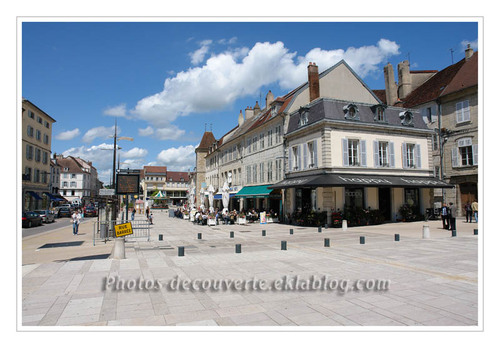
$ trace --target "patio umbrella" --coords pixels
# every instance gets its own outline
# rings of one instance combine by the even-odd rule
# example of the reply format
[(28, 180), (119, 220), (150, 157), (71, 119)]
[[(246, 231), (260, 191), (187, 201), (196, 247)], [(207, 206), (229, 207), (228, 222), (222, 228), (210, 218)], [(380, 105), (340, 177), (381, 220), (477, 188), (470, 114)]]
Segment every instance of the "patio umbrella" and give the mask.
[(229, 203), (229, 198), (230, 196), (229, 191), (230, 189), (227, 182), (224, 182), (224, 184), (222, 190), (222, 196), (223, 208), (223, 212), (227, 212)]
[(212, 213), (214, 210), (213, 206), (214, 194), (215, 190), (211, 184), (208, 188), (208, 189), (209, 211)]

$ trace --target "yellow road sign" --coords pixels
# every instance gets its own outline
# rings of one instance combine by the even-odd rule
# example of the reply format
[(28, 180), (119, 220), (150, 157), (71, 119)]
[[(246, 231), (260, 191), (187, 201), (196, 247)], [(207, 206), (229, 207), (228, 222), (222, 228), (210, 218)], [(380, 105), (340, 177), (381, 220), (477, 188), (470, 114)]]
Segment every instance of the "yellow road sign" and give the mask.
[(133, 234), (133, 231), (132, 226), (130, 222), (126, 223), (120, 224), (114, 226), (115, 232), (116, 237), (121, 237), (127, 235)]

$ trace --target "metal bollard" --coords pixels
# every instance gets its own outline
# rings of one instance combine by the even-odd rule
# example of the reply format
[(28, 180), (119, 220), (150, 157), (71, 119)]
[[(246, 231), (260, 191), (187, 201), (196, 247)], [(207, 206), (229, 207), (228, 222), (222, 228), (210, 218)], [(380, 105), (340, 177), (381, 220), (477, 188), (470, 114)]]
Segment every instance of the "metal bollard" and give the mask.
[(184, 248), (185, 247), (181, 246), (179, 247), (178, 248), (178, 255), (179, 257), (184, 256)]
[(473, 233), (474, 231), (474, 235), (478, 235), (478, 229), (474, 229)]
[(364, 236), (360, 236), (360, 244), (365, 244), (365, 237)]
[(395, 234), (395, 239), (393, 240), (397, 241), (400, 241), (400, 235), (399, 234)]
[(423, 228), (423, 238), (426, 239), (430, 238), (430, 230), (428, 225), (424, 225)]
[(236, 244), (235, 247), (235, 252), (237, 253), (241, 253), (241, 244)]
[(324, 241), (324, 247), (330, 247), (330, 240), (329, 238), (325, 238)]
[(266, 230), (262, 230), (262, 236), (266, 236)]
[(327, 229), (328, 227), (328, 223), (325, 223), (324, 228)]
[(290, 229), (289, 231), (290, 235), (293, 235), (293, 229)]
[(234, 233), (232, 230), (230, 233), (230, 238), (234, 238)]
[(159, 234), (159, 241), (163, 241), (163, 234)]
[(202, 233), (198, 233), (198, 239), (200, 239), (201, 241), (202, 237)]
[(321, 233), (322, 232), (322, 228), (320, 225), (318, 228), (318, 233)]
[(281, 250), (287, 250), (287, 242), (285, 241), (281, 241)]

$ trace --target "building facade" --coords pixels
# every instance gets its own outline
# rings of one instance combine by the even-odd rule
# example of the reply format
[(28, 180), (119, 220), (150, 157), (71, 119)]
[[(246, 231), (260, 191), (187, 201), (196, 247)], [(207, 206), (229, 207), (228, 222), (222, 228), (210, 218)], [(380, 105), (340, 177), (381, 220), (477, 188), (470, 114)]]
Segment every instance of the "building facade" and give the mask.
[[(188, 198), (188, 193), (190, 186), (190, 172), (168, 171), (166, 166), (145, 166), (141, 171), (141, 185), (144, 195), (144, 201), (160, 200), (165, 204), (171, 206), (182, 205), (186, 203)], [(151, 206), (152, 204), (148, 203), (147, 205)]]
[[(436, 176), (454, 186), (450, 189), (434, 190), (433, 194), (436, 207), (440, 207), (443, 202), (449, 203), (453, 202), (458, 208), (458, 214), (465, 214), (463, 208), (467, 202), (471, 203), (478, 200), (478, 167), (479, 161), (478, 146), (479, 142), (478, 131), (478, 53), (468, 47), (465, 52), (465, 58), (454, 64), (440, 71), (436, 71), (427, 79), (407, 90), (405, 94), (398, 96), (398, 100), (393, 101), (395, 105), (411, 108), (419, 109), (428, 127), (434, 131), (432, 144), (433, 154), (432, 165)], [(386, 83), (386, 93), (390, 94), (389, 89)], [(391, 79), (386, 74), (386, 81)], [(398, 75), (405, 76), (404, 72)], [(388, 84), (394, 85), (394, 82)]]
[(22, 159), (21, 163), (22, 167), (22, 204), (23, 210), (32, 210), (48, 208), (50, 205), (51, 197), (46, 193), (50, 193), (50, 178), (51, 168), (50, 164), (51, 152), (52, 126), (55, 120), (50, 116), (34, 104), (28, 100), (23, 98), (22, 105)]
[(55, 165), (60, 166), (59, 191), (60, 195), (69, 202), (77, 204), (82, 204), (87, 201), (90, 201), (97, 196), (101, 185), (100, 181), (97, 178), (97, 170), (92, 166), (92, 162), (88, 162), (80, 158), (71, 156), (65, 157), (62, 155), (56, 155), (53, 160)]

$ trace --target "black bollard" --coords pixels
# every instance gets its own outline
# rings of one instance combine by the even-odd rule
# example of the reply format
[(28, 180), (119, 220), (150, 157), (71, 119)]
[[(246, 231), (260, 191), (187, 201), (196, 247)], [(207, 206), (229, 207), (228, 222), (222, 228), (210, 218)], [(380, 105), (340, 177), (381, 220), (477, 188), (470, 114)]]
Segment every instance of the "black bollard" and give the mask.
[(318, 233), (321, 233), (322, 232), (322, 228), (320, 225), (318, 228)]
[(293, 235), (293, 229), (290, 229), (289, 231), (290, 235)]
[(230, 238), (234, 238), (234, 233), (232, 230), (230, 233)]
[(235, 247), (235, 252), (237, 253), (241, 253), (241, 244), (236, 244)]
[(202, 233), (198, 233), (198, 237), (196, 238), (201, 239), (202, 239)]
[(159, 241), (163, 241), (163, 234), (159, 234)]
[(266, 236), (266, 230), (262, 230), (262, 236)]
[(178, 256), (184, 256), (184, 248), (185, 247), (182, 246), (178, 247)]
[(330, 247), (330, 240), (329, 238), (325, 238), (324, 241), (324, 247)]
[(360, 244), (365, 244), (365, 238), (366, 237), (362, 236), (360, 238)]
[(456, 237), (456, 230), (452, 230), (451, 238), (452, 237)]
[(325, 230), (326, 229), (328, 228), (328, 224), (326, 223), (324, 226)]
[(287, 242), (285, 241), (281, 241), (281, 250), (287, 250)]
[(395, 234), (395, 241), (400, 241), (400, 235), (399, 234)]
[(478, 229), (474, 229), (474, 235), (478, 235)]

